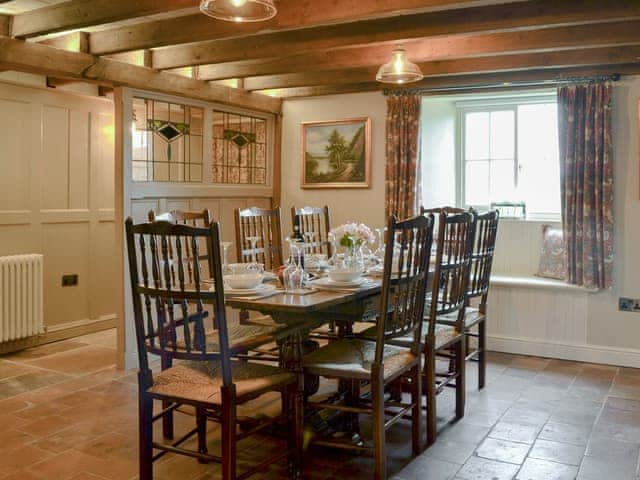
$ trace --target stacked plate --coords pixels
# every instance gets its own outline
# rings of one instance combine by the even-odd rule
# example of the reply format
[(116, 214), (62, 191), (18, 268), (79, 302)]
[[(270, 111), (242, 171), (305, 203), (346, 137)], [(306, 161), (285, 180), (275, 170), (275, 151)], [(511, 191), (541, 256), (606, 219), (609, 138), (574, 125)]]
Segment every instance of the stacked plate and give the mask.
[(323, 277), (309, 282), (309, 286), (319, 289), (330, 290), (356, 290), (360, 288), (365, 287), (374, 282), (367, 278), (361, 277), (353, 281), (335, 281), (328, 277)]
[(239, 297), (260, 296), (267, 295), (272, 293), (276, 290), (276, 286), (272, 284), (266, 284), (264, 283), (254, 288), (248, 289), (236, 289), (225, 286), (224, 292), (226, 296), (231, 297)]

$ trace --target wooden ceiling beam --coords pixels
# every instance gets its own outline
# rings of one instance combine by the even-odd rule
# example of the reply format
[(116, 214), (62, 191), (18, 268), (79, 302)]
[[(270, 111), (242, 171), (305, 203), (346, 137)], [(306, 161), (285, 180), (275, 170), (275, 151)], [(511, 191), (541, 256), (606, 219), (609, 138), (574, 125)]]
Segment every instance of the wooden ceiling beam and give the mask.
[[(640, 45), (574, 50), (481, 57), (420, 63), (419, 65), (425, 77), (436, 77), (471, 74), (481, 74), (532, 69), (582, 67), (586, 66), (640, 63)], [(251, 91), (256, 90), (287, 88), (314, 85), (334, 85), (360, 83), (365, 83), (374, 80), (379, 67), (366, 67), (357, 69), (337, 70), (330, 70), (319, 72), (304, 72), (270, 76), (244, 78), (244, 88)]]
[(157, 71), (146, 67), (138, 66), (88, 54), (63, 50), (32, 42), (27, 42), (0, 36), (0, 68), (7, 67), (14, 70), (43, 74), (49, 76), (98, 82), (110, 86), (126, 86), (230, 105), (279, 114), (282, 104), (279, 99), (194, 79)]
[[(558, 79), (568, 79), (574, 77), (585, 77), (616, 74), (633, 75), (640, 73), (640, 63), (634, 63), (611, 66), (585, 67), (566, 69), (551, 69), (471, 75), (427, 78), (421, 81), (407, 85), (400, 89), (407, 89), (422, 90), (426, 93), (440, 94), (445, 93), (453, 93), (471, 90), (503, 88), (508, 85), (511, 89), (521, 87), (529, 87), (534, 85), (554, 87)], [(372, 91), (380, 91), (390, 86), (373, 81), (341, 85), (328, 85), (312, 86), (267, 90), (262, 92), (285, 99), (290, 98), (319, 96)]]
[(89, 53), (89, 42), (88, 44), (89, 34), (85, 32), (79, 31), (43, 40), (40, 43), (53, 47), (71, 51)]
[(8, 36), (10, 34), (11, 26), (11, 16), (5, 15), (0, 15), (0, 35), (4, 36)]
[(84, 0), (71, 0), (65, 2), (28, 11), (14, 16), (12, 24), (11, 35), (15, 37), (26, 38), (60, 32), (100, 25), (132, 18), (140, 17), (182, 9), (191, 9), (195, 7), (193, 0), (110, 0), (106, 1)]
[(438, 37), (465, 34), (508, 32), (512, 34), (517, 31), (549, 26), (600, 23), (608, 19), (629, 21), (640, 19), (640, 2), (630, 2), (626, 0), (612, 0), (612, 4), (603, 10), (601, 0), (585, 0), (579, 3), (571, 2), (553, 2), (539, 0), (532, 2), (508, 6), (508, 16), (504, 5), (400, 16), (281, 32), (173, 46), (154, 51), (154, 68), (162, 69), (182, 67), (197, 64), (212, 64), (272, 57), (288, 56), (314, 51), (325, 51), (346, 47)]
[[(439, 60), (520, 53), (529, 53), (573, 49), (640, 44), (640, 21), (635, 21), (548, 28), (535, 30), (474, 35), (456, 35), (407, 41), (403, 43), (409, 58), (415, 62), (427, 62)], [(205, 66), (200, 67), (200, 78), (210, 80), (280, 74), (286, 73), (344, 69), (379, 66), (389, 60), (394, 44), (380, 44), (312, 52), (294, 55)]]
[(314, 0), (279, 0), (278, 4), (279, 14), (271, 21), (240, 24), (214, 20), (201, 14), (197, 14), (171, 19), (149, 22), (96, 32), (91, 37), (91, 51), (96, 54), (105, 54), (140, 49), (234, 37), (240, 37), (268, 32), (344, 22), (352, 22), (372, 18), (419, 12), (431, 12), (455, 8), (469, 8), (519, 2), (523, 0), (352, 0), (325, 2)]

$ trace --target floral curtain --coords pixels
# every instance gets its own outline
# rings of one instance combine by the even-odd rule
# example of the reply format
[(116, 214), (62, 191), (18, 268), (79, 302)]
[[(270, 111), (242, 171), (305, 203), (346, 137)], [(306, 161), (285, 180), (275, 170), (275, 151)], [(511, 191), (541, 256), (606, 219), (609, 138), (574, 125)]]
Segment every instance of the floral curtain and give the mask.
[(612, 287), (613, 243), (613, 174), (611, 136), (611, 84), (607, 82), (595, 82), (586, 84), (562, 86), (558, 88), (559, 135), (563, 230), (567, 253), (567, 279), (569, 283), (597, 289), (604, 289)]
[(409, 217), (417, 213), (420, 203), (420, 162), (418, 150), (421, 95), (388, 95), (387, 100), (386, 137), (386, 216), (395, 215), (401, 219)]

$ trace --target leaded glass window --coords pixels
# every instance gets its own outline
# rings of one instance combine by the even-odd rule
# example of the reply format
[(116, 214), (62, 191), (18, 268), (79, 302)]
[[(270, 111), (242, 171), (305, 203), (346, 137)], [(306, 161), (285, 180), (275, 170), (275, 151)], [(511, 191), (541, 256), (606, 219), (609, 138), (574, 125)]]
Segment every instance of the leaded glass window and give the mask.
[(263, 185), (267, 183), (267, 123), (265, 119), (245, 115), (213, 110), (213, 151), (212, 172), (213, 182), (223, 184), (252, 184)]
[(143, 182), (203, 182), (203, 120), (204, 112), (203, 108), (144, 98), (133, 98), (133, 113), (132, 138), (133, 180)]

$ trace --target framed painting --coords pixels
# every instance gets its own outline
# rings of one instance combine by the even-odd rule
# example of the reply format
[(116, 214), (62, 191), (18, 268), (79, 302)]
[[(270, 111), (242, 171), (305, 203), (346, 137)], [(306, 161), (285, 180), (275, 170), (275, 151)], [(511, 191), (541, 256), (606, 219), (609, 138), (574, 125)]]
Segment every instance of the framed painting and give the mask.
[(302, 123), (302, 188), (310, 189), (331, 188), (369, 188), (371, 172), (371, 119), (367, 117), (334, 121), (308, 122)]

